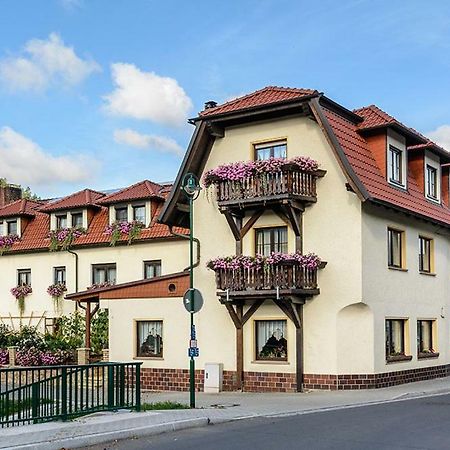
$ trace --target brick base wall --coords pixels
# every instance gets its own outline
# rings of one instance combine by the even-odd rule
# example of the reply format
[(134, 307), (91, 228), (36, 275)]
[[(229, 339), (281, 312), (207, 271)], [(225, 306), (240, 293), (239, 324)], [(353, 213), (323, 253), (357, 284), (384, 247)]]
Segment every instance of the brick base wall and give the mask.
[(304, 374), (304, 388), (309, 389), (344, 390), (352, 390), (382, 388), (402, 384), (450, 376), (450, 365), (445, 365), (412, 369), (375, 374), (332, 375), (308, 374)]
[[(450, 376), (450, 365), (446, 365), (374, 374), (345, 374), (341, 375), (319, 374), (304, 374), (304, 389), (335, 390), (352, 390), (380, 388), (413, 382)], [(189, 369), (141, 368), (141, 381), (143, 389), (161, 391), (189, 391)], [(243, 392), (297, 392), (296, 375), (291, 373), (244, 372)], [(223, 391), (237, 391), (237, 379), (235, 371), (223, 371)], [(204, 387), (204, 370), (195, 370), (195, 377), (196, 391), (201, 392)]]
[[(141, 368), (141, 385), (143, 389), (162, 391), (189, 391), (190, 386), (189, 379), (189, 369)], [(245, 372), (243, 390), (249, 392), (296, 392), (295, 374), (283, 373), (249, 372)], [(233, 391), (237, 390), (237, 377), (235, 371), (223, 371), (223, 391)], [(195, 379), (196, 391), (201, 392), (204, 387), (204, 370), (195, 370)]]

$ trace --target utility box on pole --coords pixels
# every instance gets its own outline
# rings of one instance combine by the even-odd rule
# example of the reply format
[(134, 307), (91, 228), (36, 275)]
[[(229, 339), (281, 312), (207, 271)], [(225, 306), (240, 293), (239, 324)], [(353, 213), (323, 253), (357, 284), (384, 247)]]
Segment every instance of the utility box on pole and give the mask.
[(218, 393), (222, 391), (223, 379), (223, 363), (205, 363), (204, 380), (204, 393)]

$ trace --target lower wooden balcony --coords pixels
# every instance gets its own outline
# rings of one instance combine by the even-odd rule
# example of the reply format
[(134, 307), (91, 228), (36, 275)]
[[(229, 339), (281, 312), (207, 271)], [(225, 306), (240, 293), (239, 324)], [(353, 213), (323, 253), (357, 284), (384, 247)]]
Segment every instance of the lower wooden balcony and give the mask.
[(322, 262), (320, 266), (312, 269), (300, 266), (289, 262), (285, 262), (274, 266), (262, 268), (258, 267), (233, 269), (216, 269), (216, 284), (218, 291), (218, 295), (222, 303), (233, 302), (237, 300), (278, 299), (289, 297), (296, 303), (304, 303), (305, 299), (320, 293), (317, 280), (319, 268), (324, 267), (326, 263)]

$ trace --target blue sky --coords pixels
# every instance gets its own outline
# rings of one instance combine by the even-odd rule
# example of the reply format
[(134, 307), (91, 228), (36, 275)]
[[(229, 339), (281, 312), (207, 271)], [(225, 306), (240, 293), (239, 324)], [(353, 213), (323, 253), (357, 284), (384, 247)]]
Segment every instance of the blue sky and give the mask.
[(175, 176), (192, 130), (185, 119), (195, 116), (207, 100), (221, 101), (269, 85), (316, 88), (350, 109), (375, 103), (408, 125), (428, 134), (450, 148), (450, 3), (436, 0), (432, 7), (421, 1), (282, 1), (226, 1), (76, 0), (2, 0), (0, 17), (0, 177), (29, 186), (41, 196), (63, 195), (85, 187), (106, 189), (123, 186), (147, 178), (157, 181), (172, 180)]

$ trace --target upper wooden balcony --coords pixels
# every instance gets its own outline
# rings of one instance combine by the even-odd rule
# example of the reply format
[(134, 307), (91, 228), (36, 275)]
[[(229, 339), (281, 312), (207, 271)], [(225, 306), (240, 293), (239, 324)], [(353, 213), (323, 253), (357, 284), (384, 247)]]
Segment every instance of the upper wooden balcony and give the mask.
[(317, 170), (313, 172), (300, 170), (295, 164), (290, 165), (286, 165), (281, 171), (273, 173), (268, 173), (254, 174), (245, 179), (236, 181), (230, 180), (221, 180), (216, 183), (216, 189), (218, 205), (222, 208), (230, 208), (248, 209), (262, 205), (276, 204), (284, 200), (291, 200), (308, 204), (316, 202), (317, 200), (316, 184), (317, 178), (325, 176), (325, 170)]

